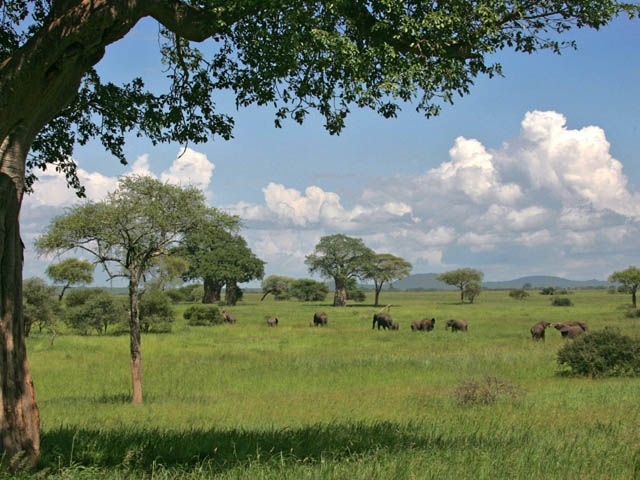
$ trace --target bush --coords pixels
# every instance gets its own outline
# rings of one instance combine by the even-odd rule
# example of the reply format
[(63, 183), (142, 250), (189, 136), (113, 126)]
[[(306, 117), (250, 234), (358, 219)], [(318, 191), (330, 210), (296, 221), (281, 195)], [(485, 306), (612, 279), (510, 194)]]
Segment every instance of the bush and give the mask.
[(289, 294), (293, 297), (303, 301), (324, 301), (329, 291), (329, 289), (325, 283), (316, 281), (311, 279), (302, 279), (298, 280), (295, 280), (290, 283)]
[(361, 302), (365, 300), (366, 296), (366, 294), (362, 290), (358, 288), (353, 288), (355, 289), (347, 290), (347, 298), (348, 300), (352, 300), (357, 302)]
[(61, 309), (58, 301), (56, 297), (56, 288), (47, 285), (43, 279), (36, 277), (23, 280), (23, 306), (24, 332), (25, 336), (29, 336), (32, 325), (36, 325), (41, 333), (44, 327), (50, 330), (54, 328), (55, 320)]
[(625, 317), (628, 318), (640, 318), (640, 310), (637, 309), (630, 306), (626, 309), (625, 313)]
[(616, 329), (606, 328), (604, 330), (581, 336), (572, 341), (567, 343), (558, 351), (557, 358), (558, 363), (563, 369), (563, 373), (573, 375), (596, 377), (627, 376), (640, 376), (640, 339), (636, 339), (621, 334)]
[(572, 306), (573, 304), (571, 300), (567, 297), (553, 297), (551, 302), (553, 306)]
[(491, 376), (487, 376), (482, 380), (471, 380), (464, 383), (455, 390), (454, 395), (459, 404), (473, 404), (488, 405), (496, 403), (501, 398), (510, 398), (514, 400), (521, 398), (524, 394), (524, 390), (520, 387), (507, 381), (502, 380)]
[(522, 300), (530, 295), (528, 293), (524, 288), (521, 289), (514, 289), (509, 292), (509, 297), (510, 297), (516, 300)]
[(81, 334), (86, 335), (94, 329), (98, 334), (106, 334), (110, 326), (126, 321), (127, 315), (127, 310), (120, 301), (117, 300), (116, 296), (102, 289), (79, 289), (70, 291), (66, 298), (67, 310), (63, 319), (67, 325)]
[(156, 333), (167, 333), (171, 331), (174, 320), (174, 313), (171, 307), (169, 297), (161, 291), (156, 289), (152, 289), (144, 293), (139, 302), (139, 315), (141, 331), (145, 333), (151, 332)]
[(204, 286), (197, 284), (192, 284), (182, 287), (168, 290), (164, 293), (170, 298), (173, 303), (188, 302), (197, 302), (201, 301), (204, 293)]
[(224, 319), (217, 306), (200, 304), (192, 306), (185, 310), (183, 316), (187, 321), (188, 325), (195, 326), (209, 326), (218, 324), (222, 324)]
[(555, 288), (553, 287), (545, 287), (541, 289), (540, 294), (543, 295), (554, 295), (555, 291)]

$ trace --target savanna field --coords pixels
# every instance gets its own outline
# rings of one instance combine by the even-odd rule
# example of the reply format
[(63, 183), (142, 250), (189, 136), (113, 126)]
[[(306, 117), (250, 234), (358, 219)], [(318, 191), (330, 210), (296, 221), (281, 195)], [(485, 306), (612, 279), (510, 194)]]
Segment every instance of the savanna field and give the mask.
[[(130, 406), (129, 337), (58, 334), (52, 344), (50, 335), (33, 333), (28, 340), (28, 353), (41, 414), (41, 458), (39, 471), (21, 474), (26, 478), (208, 478), (481, 479), (640, 479), (640, 378), (579, 379), (560, 375), (555, 353), (566, 342), (554, 328), (546, 331), (547, 342), (532, 342), (529, 329), (536, 321), (587, 321), (593, 332), (612, 326), (631, 336), (640, 337), (640, 320), (624, 317), (631, 296), (600, 291), (574, 291), (571, 307), (552, 307), (549, 298), (534, 291), (525, 301), (512, 300), (505, 291), (484, 291), (473, 304), (460, 305), (458, 292), (382, 292), (381, 304), (389, 304), (400, 331), (372, 330), (372, 294), (364, 303), (337, 309), (324, 303), (260, 300), (260, 294), (246, 294), (243, 301), (229, 310), (238, 318), (238, 324), (209, 327), (189, 327), (181, 317), (188, 304), (175, 305), (176, 321), (170, 334), (142, 335), (144, 407)], [(459, 388), (473, 381), (483, 384), (488, 376), (499, 381), (495, 402), (461, 402)], [(427, 316), (437, 319), (434, 332), (411, 332), (409, 323)], [(469, 323), (469, 333), (451, 333), (443, 328), (448, 318), (463, 318)], [(309, 327), (314, 311), (327, 311), (329, 327)], [(277, 315), (280, 326), (268, 329), (265, 317)]]

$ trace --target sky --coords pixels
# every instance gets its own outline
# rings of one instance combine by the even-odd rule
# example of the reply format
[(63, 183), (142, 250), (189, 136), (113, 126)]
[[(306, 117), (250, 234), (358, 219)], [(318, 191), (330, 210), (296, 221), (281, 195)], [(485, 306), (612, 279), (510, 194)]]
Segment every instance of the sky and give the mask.
[[(413, 273), (437, 273), (467, 266), (484, 271), (485, 280), (506, 280), (529, 275), (555, 275), (578, 280), (605, 279), (614, 271), (640, 264), (638, 245), (640, 222), (640, 22), (619, 19), (599, 31), (573, 30), (567, 37), (578, 41), (578, 50), (564, 50), (561, 57), (545, 51), (529, 55), (503, 51), (494, 56), (502, 65), (504, 78), (478, 78), (468, 95), (444, 107), (440, 116), (427, 119), (406, 104), (396, 119), (385, 119), (370, 111), (353, 110), (341, 135), (328, 135), (317, 116), (311, 116), (302, 126), (286, 121), (282, 129), (273, 128), (273, 109), (256, 107), (236, 111), (232, 96), (222, 94), (216, 103), (235, 117), (234, 138), (183, 147), (177, 143), (154, 146), (148, 140), (130, 137), (124, 151), (130, 163), (124, 167), (95, 141), (73, 152), (88, 199), (97, 202), (116, 187), (118, 176), (131, 173), (151, 175), (163, 181), (202, 188), (211, 206), (239, 215), (244, 223), (242, 234), (258, 257), (266, 261), (265, 273), (310, 278), (304, 260), (322, 236), (338, 233), (360, 238), (378, 253), (392, 253), (413, 263)], [(24, 198), (21, 214), (22, 234), (26, 245), (24, 277), (44, 276), (45, 267), (61, 258), (37, 256), (32, 243), (54, 217), (78, 201), (61, 176), (50, 170), (41, 173), (34, 193)], [(158, 51), (157, 24), (144, 19), (123, 40), (110, 46), (97, 68), (104, 79), (119, 83), (140, 75), (152, 89), (165, 85)], [(95, 285), (105, 285), (106, 275), (97, 272)]]

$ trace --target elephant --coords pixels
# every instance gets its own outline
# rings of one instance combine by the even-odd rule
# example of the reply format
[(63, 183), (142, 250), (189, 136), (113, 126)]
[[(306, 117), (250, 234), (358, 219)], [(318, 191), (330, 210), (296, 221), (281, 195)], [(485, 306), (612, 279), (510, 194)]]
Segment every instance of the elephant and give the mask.
[(327, 326), (328, 324), (328, 316), (325, 312), (321, 311), (315, 313), (313, 319), (313, 325), (318, 326)]
[(411, 327), (412, 331), (433, 331), (435, 324), (435, 318), (428, 319), (430, 318), (425, 318), (419, 321), (412, 322)]
[(235, 324), (237, 320), (235, 316), (230, 314), (226, 309), (223, 309), (221, 312), (224, 318), (224, 323), (226, 323)]
[(532, 336), (532, 340), (536, 341), (540, 340), (545, 341), (545, 329), (552, 325), (550, 322), (542, 321), (532, 326), (530, 330)]
[(452, 332), (456, 332), (459, 330), (467, 332), (468, 328), (467, 324), (465, 320), (455, 319), (451, 319), (446, 322), (445, 329), (446, 331), (450, 326)]
[(559, 325), (563, 325), (568, 327), (572, 327), (577, 326), (581, 328), (586, 332), (590, 331), (589, 330), (589, 326), (586, 322), (574, 321), (569, 321), (567, 322), (563, 322)]
[(386, 313), (374, 313), (373, 320), (372, 329), (374, 329), (377, 321), (378, 329), (383, 326), (383, 329), (392, 328), (392, 318), (390, 314)]
[(586, 332), (581, 326), (577, 325), (571, 326), (565, 325), (558, 329), (559, 324), (554, 327), (559, 330), (563, 338), (575, 338), (586, 333)]
[(392, 330), (399, 330), (399, 324), (397, 322), (393, 322), (390, 328)]
[(266, 321), (266, 322), (269, 327), (274, 327), (278, 325), (278, 318), (276, 317), (269, 317)]

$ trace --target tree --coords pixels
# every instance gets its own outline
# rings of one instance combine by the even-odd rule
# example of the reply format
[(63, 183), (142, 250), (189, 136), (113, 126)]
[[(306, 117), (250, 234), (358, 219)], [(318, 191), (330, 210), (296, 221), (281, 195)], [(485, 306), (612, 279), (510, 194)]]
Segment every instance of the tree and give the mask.
[(93, 280), (93, 273), (95, 266), (89, 262), (73, 258), (69, 258), (57, 264), (49, 265), (46, 270), (47, 275), (55, 284), (64, 284), (57, 300), (61, 301), (65, 292), (70, 286), (78, 284), (90, 284)]
[(169, 297), (163, 291), (153, 288), (146, 291), (140, 300), (140, 306), (139, 311), (141, 330), (144, 333), (163, 333), (170, 332), (173, 324), (175, 315), (170, 303)]
[(59, 304), (54, 300), (55, 292), (55, 288), (47, 285), (43, 279), (36, 277), (24, 280), (23, 287), (24, 337), (29, 336), (32, 326), (36, 325), (41, 333), (44, 328), (52, 328), (55, 322), (55, 318), (60, 312)]
[(262, 293), (264, 294), (260, 300), (261, 302), (271, 293), (276, 300), (287, 300), (289, 297), (289, 290), (294, 280), (293, 278), (285, 277), (278, 275), (270, 275), (262, 281)]
[(356, 278), (348, 278), (346, 285), (346, 300), (352, 300), (356, 302), (362, 302), (366, 299), (366, 295), (364, 291), (359, 288)]
[(323, 236), (316, 246), (313, 253), (306, 257), (305, 262), (309, 269), (310, 273), (318, 273), (324, 277), (334, 279), (335, 285), (334, 306), (346, 306), (347, 296), (347, 281), (351, 278), (362, 278), (367, 275), (368, 269), (375, 254), (372, 250), (366, 247), (361, 239), (349, 237), (342, 234)]
[(398, 280), (407, 277), (412, 268), (411, 264), (403, 259), (390, 254), (376, 254), (372, 262), (366, 278), (374, 280), (375, 292), (374, 306), (379, 306), (379, 295), (385, 283), (389, 283), (394, 280)]
[(325, 283), (316, 281), (311, 279), (298, 279), (291, 282), (289, 293), (291, 297), (296, 298), (302, 301), (323, 301), (326, 297), (329, 291), (328, 287)]
[(182, 283), (182, 279), (188, 268), (188, 264), (186, 260), (180, 257), (173, 255), (167, 255), (154, 259), (153, 266), (149, 273), (148, 278), (145, 282), (151, 289), (163, 291), (169, 286), (176, 286)]
[(482, 291), (482, 286), (480, 282), (469, 282), (464, 288), (464, 295), (469, 301), (469, 303), (473, 304), (476, 297), (480, 295)]
[(439, 275), (435, 278), (449, 285), (457, 286), (460, 289), (461, 303), (464, 303), (464, 298), (465, 294), (464, 290), (467, 285), (473, 282), (481, 282), (483, 275), (482, 271), (467, 268), (450, 271)]
[(119, 303), (114, 295), (102, 289), (79, 289), (71, 291), (67, 298), (66, 304), (67, 308), (64, 316), (64, 320), (67, 325), (83, 335), (88, 335), (90, 331), (94, 330), (100, 335), (107, 334), (109, 326), (125, 323), (127, 316), (127, 311), (125, 307)]
[(640, 269), (634, 266), (631, 266), (624, 270), (615, 272), (609, 276), (608, 281), (618, 283), (627, 288), (627, 293), (631, 293), (633, 308), (636, 308), (636, 294), (637, 290), (640, 285)]
[[(15, 332), (3, 339), (2, 355), (8, 355), (2, 383), (2, 451), (8, 458), (25, 451), (27, 462), (35, 465), (39, 451), (39, 416), (25, 353), (21, 310), (7, 305), (22, 304), (22, 249), (18, 218), (24, 191), (33, 185), (35, 169), (53, 165), (65, 174), (70, 185), (83, 193), (71, 155), (75, 143), (83, 144), (96, 136), (108, 151), (125, 163), (123, 147), (127, 132), (149, 137), (153, 142), (203, 142), (216, 135), (231, 139), (233, 119), (216, 109), (214, 92), (227, 88), (235, 94), (237, 106), (276, 104), (276, 127), (287, 117), (301, 123), (312, 109), (323, 115), (328, 132), (339, 133), (353, 105), (369, 108), (388, 118), (396, 116), (401, 102), (416, 102), (416, 108), (429, 116), (439, 114), (442, 102), (452, 103), (454, 96), (467, 94), (476, 76), (500, 74), (501, 66), (490, 62), (494, 52), (508, 47), (527, 54), (545, 48), (559, 53), (564, 45), (552, 34), (576, 27), (600, 28), (622, 12), (635, 15), (638, 5), (611, 0), (603, 1), (532, 2), (523, 0), (491, 3), (454, 0), (442, 2), (330, 2), (319, 0), (303, 3), (285, 0), (279, 2), (167, 0), (108, 1), (104, 0), (13, 0), (0, 2), (0, 218), (3, 225), (0, 258), (0, 318), (5, 332)], [(94, 67), (104, 55), (105, 47), (125, 36), (141, 18), (152, 17), (160, 26), (162, 59), (170, 82), (168, 92), (150, 93), (139, 77), (122, 85), (102, 82)], [(206, 56), (193, 44), (210, 38)]]
[(264, 262), (256, 257), (247, 244), (244, 238), (234, 232), (238, 226), (238, 219), (224, 214), (220, 214), (205, 221), (201, 222), (198, 227), (186, 235), (180, 247), (174, 250), (175, 254), (181, 256), (188, 262), (189, 266), (184, 276), (187, 280), (204, 279), (204, 295), (201, 303), (209, 304), (219, 301), (222, 287), (226, 285), (225, 302), (233, 306), (238, 299), (239, 291), (238, 283), (246, 282), (256, 279), (261, 279), (264, 275)]
[[(140, 335), (139, 301), (141, 281), (153, 266), (154, 259), (162, 256), (185, 235), (197, 227), (198, 223), (208, 215), (215, 215), (215, 211), (206, 207), (202, 192), (194, 188), (183, 188), (163, 183), (150, 177), (132, 176), (120, 178), (117, 189), (102, 202), (85, 204), (71, 208), (64, 214), (54, 218), (42, 236), (37, 239), (36, 246), (40, 252), (49, 253), (80, 249), (94, 256), (111, 278), (125, 277), (128, 281), (131, 366), (134, 404), (142, 404), (142, 365)], [(113, 263), (118, 267), (118, 271), (111, 271)]]
[(528, 297), (529, 293), (526, 291), (524, 287), (521, 289), (512, 289), (509, 293), (509, 297), (510, 297), (516, 300), (524, 300), (524, 298)]

